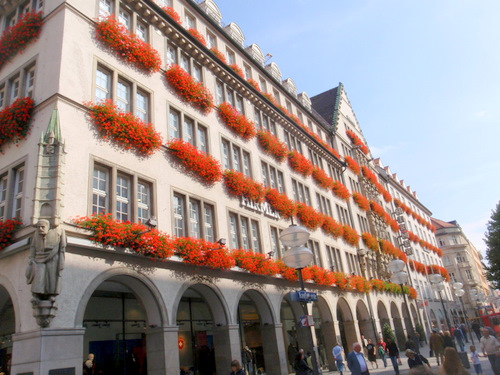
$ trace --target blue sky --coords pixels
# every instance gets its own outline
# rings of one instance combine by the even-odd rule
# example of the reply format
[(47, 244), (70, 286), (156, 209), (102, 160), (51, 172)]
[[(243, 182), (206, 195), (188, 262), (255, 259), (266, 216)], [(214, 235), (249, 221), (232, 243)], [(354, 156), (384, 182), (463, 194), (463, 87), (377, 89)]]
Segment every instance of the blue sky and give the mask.
[(367, 0), (349, 1), (327, 0), (216, 0), (223, 16), (223, 23), (236, 22), (245, 34), (247, 46), (256, 42), (280, 67), (284, 78), (292, 77), (300, 91), (313, 96), (343, 83), (372, 153), (416, 191), (421, 202), (433, 212), (433, 217), (446, 221), (457, 220), (468, 237), (478, 249), (485, 250), (483, 239), (487, 221), (500, 198), (500, 159), (499, 152), (500, 127), (500, 38), (500, 1), (428, 0)]

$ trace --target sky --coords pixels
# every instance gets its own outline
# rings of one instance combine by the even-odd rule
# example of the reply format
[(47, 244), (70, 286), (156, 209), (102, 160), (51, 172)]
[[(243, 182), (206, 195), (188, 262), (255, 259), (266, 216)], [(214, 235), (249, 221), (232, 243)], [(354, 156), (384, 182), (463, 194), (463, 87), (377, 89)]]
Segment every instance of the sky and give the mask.
[(361, 0), (351, 1), (329, 0), (216, 0), (226, 25), (235, 21), (245, 34), (245, 46), (255, 43), (279, 65), (284, 79), (292, 77), (300, 92), (305, 92), (311, 97), (335, 87), (342, 82), (372, 153), (417, 192), (419, 199), (432, 213), (433, 217), (446, 221), (457, 220), (469, 240), (484, 253), (486, 246), (483, 240), (487, 222), (500, 199), (500, 155), (498, 151), (500, 135), (500, 2), (496, 0)]

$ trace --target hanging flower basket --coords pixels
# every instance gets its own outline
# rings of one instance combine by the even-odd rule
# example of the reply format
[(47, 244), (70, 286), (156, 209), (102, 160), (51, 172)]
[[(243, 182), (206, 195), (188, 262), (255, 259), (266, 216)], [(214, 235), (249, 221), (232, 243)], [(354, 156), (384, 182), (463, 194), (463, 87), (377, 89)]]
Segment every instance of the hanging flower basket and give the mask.
[(174, 139), (167, 144), (168, 149), (173, 155), (177, 156), (184, 165), (209, 184), (212, 184), (222, 180), (223, 173), (222, 172), (222, 168), (218, 160), (217, 160), (212, 156), (204, 152), (199, 150), (191, 144), (180, 139)]
[(295, 215), (296, 211), (296, 203), (285, 194), (280, 192), (276, 189), (270, 188), (267, 189), (265, 197), (266, 201), (270, 204), (272, 208), (276, 211), (285, 219), (290, 219)]
[(300, 174), (306, 177), (311, 175), (313, 171), (314, 167), (311, 161), (304, 156), (300, 153), (294, 150), (288, 154), (288, 159), (290, 167), (295, 171)]
[(214, 106), (213, 101), (213, 97), (209, 90), (200, 82), (198, 82), (188, 73), (178, 65), (174, 64), (167, 70), (166, 75), (167, 80), (181, 97), (185, 101), (190, 103), (195, 107), (199, 109), (206, 114), (210, 113)]
[(255, 124), (228, 103), (229, 102), (224, 102), (218, 106), (219, 116), (224, 123), (234, 132), (239, 135), (246, 140), (253, 139), (256, 134)]
[(34, 102), (29, 96), (24, 98), (20, 98), (16, 100), (8, 107), (0, 111), (0, 153), (3, 146), (10, 142), (17, 143), (21, 140), (26, 138), (30, 129), (30, 121), (34, 106)]
[(0, 251), (8, 246), (13, 243), (13, 238), (15, 234), (22, 226), (22, 222), (16, 219), (9, 219), (4, 221), (0, 221)]
[(5, 29), (0, 39), (0, 69), (13, 57), (24, 50), (29, 44), (37, 40), (41, 32), (43, 24), (43, 13), (30, 12), (22, 15), (17, 23), (14, 25)]
[(107, 100), (97, 104), (90, 102), (85, 104), (90, 110), (90, 116), (98, 132), (104, 139), (113, 141), (125, 149), (133, 149), (143, 155), (151, 155), (162, 146), (162, 138), (152, 124), (144, 122), (132, 114), (127, 112), (120, 112), (117, 105), (113, 104), (112, 100)]
[(148, 43), (142, 40), (135, 35), (130, 33), (126, 26), (122, 24), (112, 15), (99, 21), (96, 26), (96, 36), (98, 40), (106, 44), (113, 50), (118, 53), (119, 57), (150, 73), (159, 72), (162, 62), (159, 53)]
[(239, 197), (245, 197), (252, 201), (257, 202), (263, 202), (265, 195), (265, 190), (264, 186), (260, 183), (256, 182), (242, 173), (237, 171), (231, 170), (226, 170), (224, 173), (224, 183), (230, 194)]
[(190, 28), (188, 31), (194, 37), (202, 44), (206, 47), (207, 45), (206, 39), (205, 38), (198, 30), (194, 28)]
[(260, 145), (264, 150), (268, 154), (274, 157), (277, 161), (282, 162), (284, 161), (288, 153), (288, 149), (285, 143), (281, 141), (274, 135), (270, 132), (266, 130), (259, 130), (257, 133), (257, 137)]

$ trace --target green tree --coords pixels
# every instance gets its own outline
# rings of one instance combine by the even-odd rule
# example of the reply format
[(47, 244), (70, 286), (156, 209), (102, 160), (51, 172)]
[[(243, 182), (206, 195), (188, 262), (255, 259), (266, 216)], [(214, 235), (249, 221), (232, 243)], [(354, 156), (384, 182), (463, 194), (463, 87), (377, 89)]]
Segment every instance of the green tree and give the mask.
[(486, 273), (487, 278), (493, 283), (495, 289), (500, 289), (500, 202), (496, 205), (496, 209), (492, 211), (491, 217), (487, 225), (487, 229), (484, 240), (487, 246), (486, 254), (486, 258), (489, 264), (486, 268), (487, 272)]
[(388, 323), (385, 323), (383, 327), (383, 338), (385, 342), (386, 342), (388, 338), (392, 339), (393, 342), (396, 342), (396, 340), (394, 332)]

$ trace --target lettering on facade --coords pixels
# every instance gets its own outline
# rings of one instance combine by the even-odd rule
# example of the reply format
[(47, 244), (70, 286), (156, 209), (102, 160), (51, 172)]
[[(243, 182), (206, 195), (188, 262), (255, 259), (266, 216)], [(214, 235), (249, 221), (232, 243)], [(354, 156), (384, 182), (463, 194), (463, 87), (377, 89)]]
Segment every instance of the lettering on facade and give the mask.
[(279, 220), (280, 216), (278, 212), (273, 209), (267, 202), (260, 203), (252, 201), (245, 197), (241, 197), (241, 206), (243, 207), (254, 211), (259, 212), (269, 217), (274, 218)]
[(49, 375), (75, 375), (75, 368), (73, 367), (71, 368), (67, 368), (55, 369), (49, 370)]

